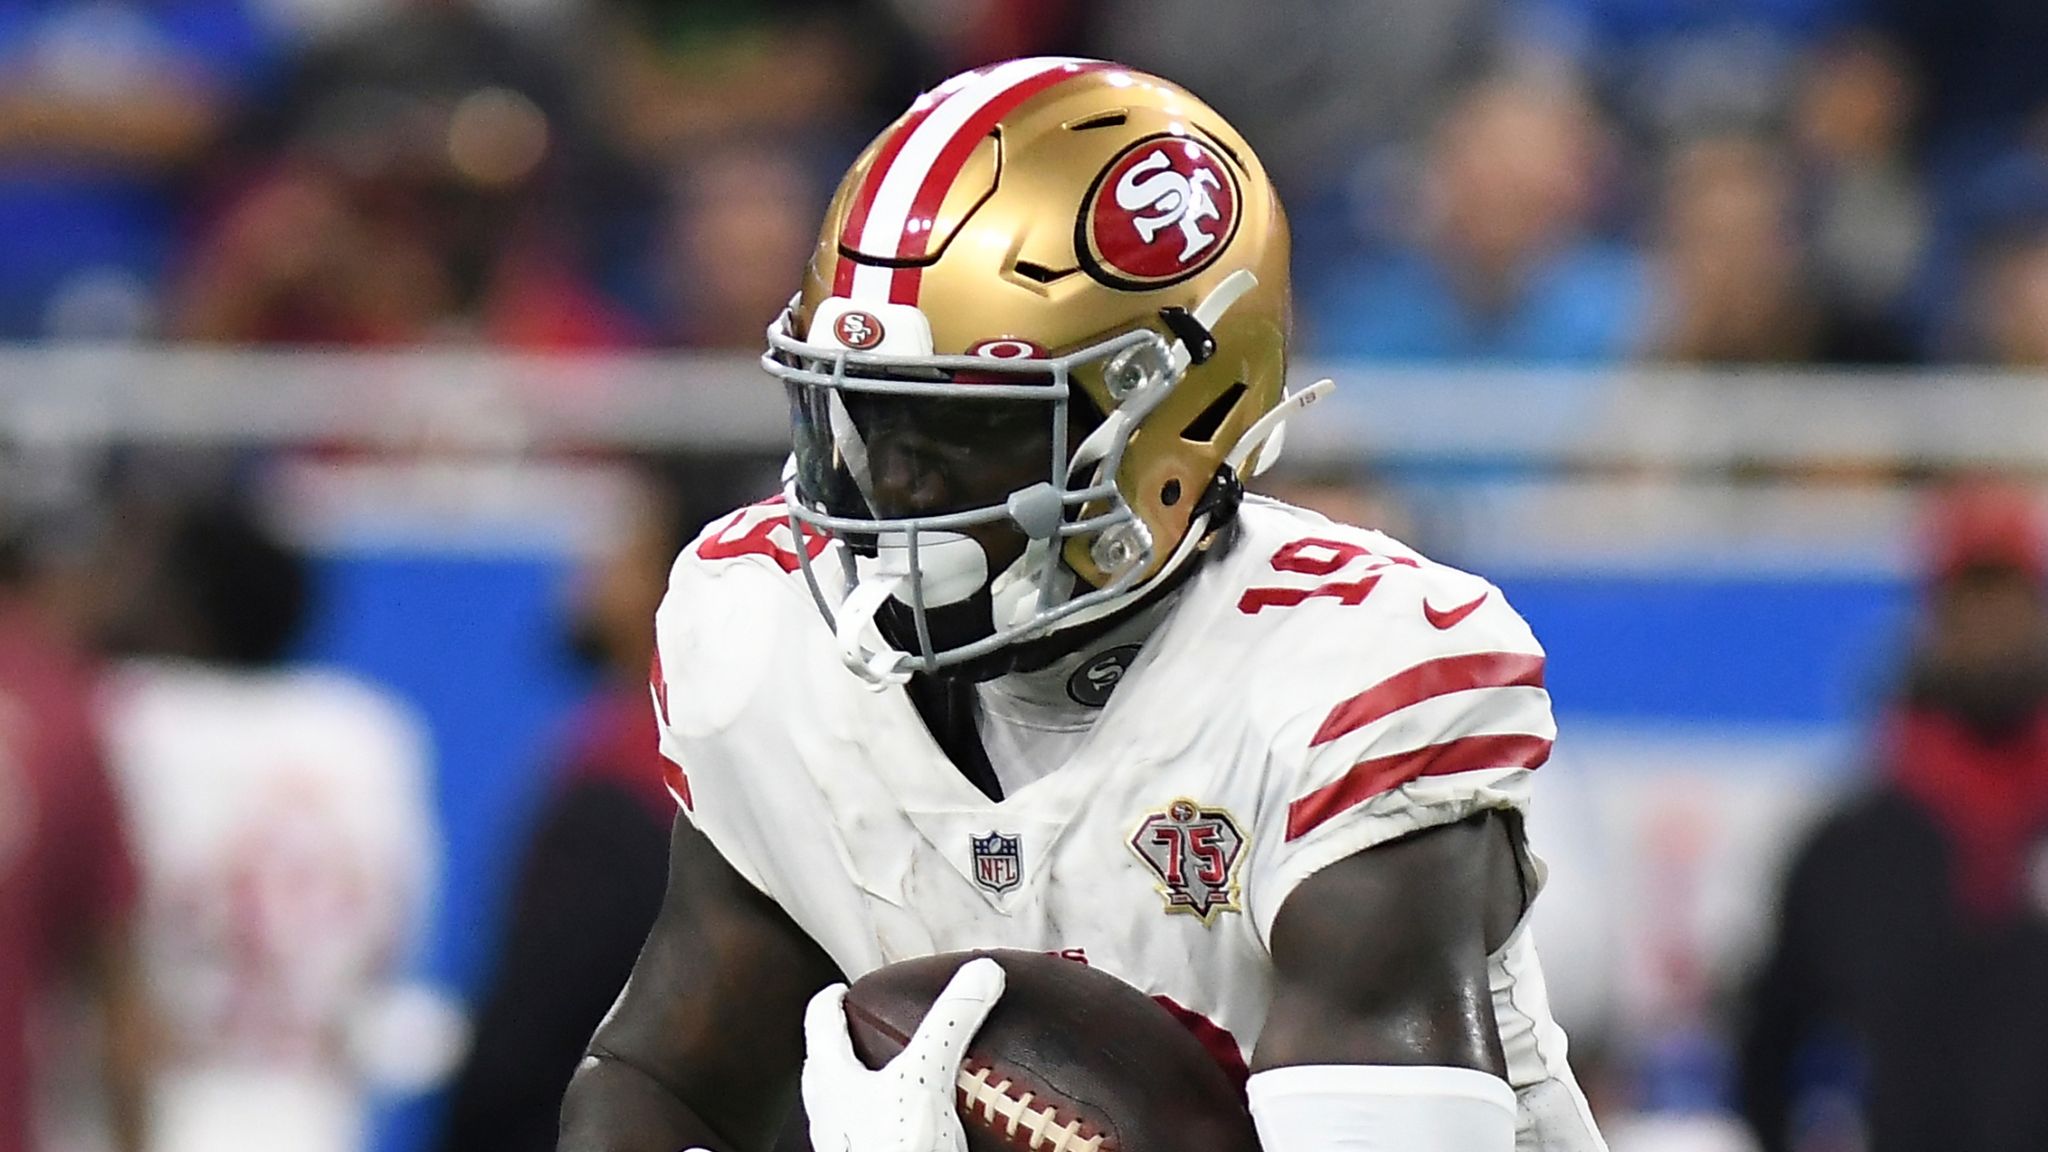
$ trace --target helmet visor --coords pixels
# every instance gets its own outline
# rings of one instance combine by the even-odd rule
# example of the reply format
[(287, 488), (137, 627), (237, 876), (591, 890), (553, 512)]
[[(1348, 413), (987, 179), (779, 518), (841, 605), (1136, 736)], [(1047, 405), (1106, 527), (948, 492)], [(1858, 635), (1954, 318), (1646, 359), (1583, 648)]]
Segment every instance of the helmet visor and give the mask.
[(841, 518), (886, 520), (950, 516), (1003, 505), (1012, 492), (1054, 478), (1066, 450), (1058, 431), (1064, 422), (1066, 402), (1048, 377), (1038, 382), (1044, 398), (1017, 398), (999, 384), (984, 389), (957, 378), (949, 395), (932, 395), (870, 390), (878, 382), (846, 380), (834, 388), (792, 381), (788, 385), (798, 492), (805, 501)]

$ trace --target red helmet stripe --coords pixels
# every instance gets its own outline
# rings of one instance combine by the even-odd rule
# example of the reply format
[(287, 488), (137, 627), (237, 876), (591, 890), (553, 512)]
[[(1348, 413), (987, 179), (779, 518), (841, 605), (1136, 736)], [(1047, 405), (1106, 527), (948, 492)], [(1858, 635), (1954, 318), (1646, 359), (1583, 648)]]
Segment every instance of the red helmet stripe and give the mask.
[[(1079, 72), (1113, 67), (1101, 62), (1049, 56), (1012, 61), (954, 79), (930, 95), (937, 97), (889, 140), (864, 179), (844, 232), (850, 247), (863, 252), (890, 251), (905, 259), (923, 255), (929, 223), (978, 142), (1006, 115), (1028, 98)], [(919, 268), (889, 268), (842, 257), (835, 279), (835, 293), (876, 302), (916, 303), (922, 277)]]
[(897, 269), (891, 279), (890, 298), (891, 303), (903, 303), (915, 305), (918, 301), (921, 285), (921, 267)]
[(1032, 96), (1080, 72), (1104, 67), (1099, 64), (1076, 64), (1070, 67), (1045, 71), (1019, 81), (999, 93), (958, 127), (940, 150), (921, 181), (906, 216), (906, 226), (899, 236), (897, 257), (911, 258), (924, 254), (926, 230), (911, 231), (910, 222), (928, 222), (936, 216), (946, 194), (973, 151), (1002, 118)]
[[(980, 74), (979, 69), (959, 75), (920, 97), (908, 113), (887, 136), (862, 181), (849, 208), (847, 221), (842, 231), (842, 249), (849, 238), (857, 238), (864, 228), (884, 175), (893, 164), (905, 143), (939, 103)], [(834, 294), (840, 296), (851, 295), (855, 264), (842, 250), (835, 273)]]

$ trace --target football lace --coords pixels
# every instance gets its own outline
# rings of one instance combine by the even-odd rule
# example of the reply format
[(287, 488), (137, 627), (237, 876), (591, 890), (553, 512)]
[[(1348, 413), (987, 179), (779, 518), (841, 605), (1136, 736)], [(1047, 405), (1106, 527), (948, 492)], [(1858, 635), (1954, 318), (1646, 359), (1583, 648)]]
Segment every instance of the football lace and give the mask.
[(1101, 1152), (1106, 1141), (1103, 1134), (1081, 1137), (1081, 1121), (1077, 1118), (1061, 1124), (1056, 1108), (1050, 1104), (1032, 1106), (1033, 1093), (1010, 1094), (1014, 1082), (1008, 1079), (992, 1083), (992, 1069), (985, 1067), (970, 1071), (963, 1067), (956, 1083), (963, 1100), (963, 1108), (971, 1112), (979, 1107), (990, 1128), (1002, 1123), (1005, 1136), (1014, 1140), (1021, 1127), (1030, 1133), (1026, 1148), (1038, 1152)]

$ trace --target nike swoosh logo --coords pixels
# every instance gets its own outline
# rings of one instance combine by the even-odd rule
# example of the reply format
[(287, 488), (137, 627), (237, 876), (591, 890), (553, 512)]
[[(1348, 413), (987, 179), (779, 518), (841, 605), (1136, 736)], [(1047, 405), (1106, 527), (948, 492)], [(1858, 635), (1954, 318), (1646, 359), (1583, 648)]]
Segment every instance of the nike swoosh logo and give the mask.
[(1480, 607), (1490, 595), (1489, 591), (1466, 603), (1447, 610), (1439, 610), (1432, 607), (1425, 598), (1422, 604), (1422, 611), (1429, 623), (1438, 630), (1448, 630), (1464, 620)]

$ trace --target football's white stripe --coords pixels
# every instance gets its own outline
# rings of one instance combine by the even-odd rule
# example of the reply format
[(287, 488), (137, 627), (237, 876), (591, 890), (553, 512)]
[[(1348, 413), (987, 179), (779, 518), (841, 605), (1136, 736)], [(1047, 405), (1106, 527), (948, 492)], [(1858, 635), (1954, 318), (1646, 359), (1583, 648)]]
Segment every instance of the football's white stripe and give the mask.
[[(854, 249), (864, 253), (894, 255), (916, 196), (944, 147), (967, 121), (1013, 86), (1058, 67), (1080, 61), (1075, 57), (1041, 57), (1007, 62), (970, 81), (946, 97), (918, 124), (884, 173)], [(862, 264), (856, 268), (851, 298), (871, 302), (886, 302), (894, 270)]]

